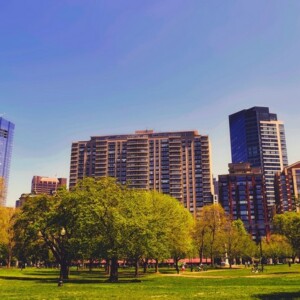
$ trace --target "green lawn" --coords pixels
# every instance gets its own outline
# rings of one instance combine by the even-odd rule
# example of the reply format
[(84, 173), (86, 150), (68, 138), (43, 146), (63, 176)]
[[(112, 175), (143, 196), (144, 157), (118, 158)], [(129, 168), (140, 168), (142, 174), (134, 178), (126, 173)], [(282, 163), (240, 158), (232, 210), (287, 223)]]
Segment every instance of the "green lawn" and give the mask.
[(22, 271), (15, 269), (8, 270), (4, 268), (0, 269), (0, 299), (124, 299), (237, 299), (300, 299), (300, 265), (293, 265), (289, 268), (286, 264), (278, 266), (266, 266), (266, 272), (255, 274), (249, 269), (231, 269), (209, 270), (205, 272), (194, 272), (186, 271), (178, 276), (172, 269), (162, 269), (160, 274), (151, 273), (136, 280), (132, 275), (132, 270), (121, 270), (120, 283), (111, 284), (106, 282), (107, 278), (103, 271), (71, 271), (70, 280), (61, 287), (57, 286), (58, 270), (27, 268)]

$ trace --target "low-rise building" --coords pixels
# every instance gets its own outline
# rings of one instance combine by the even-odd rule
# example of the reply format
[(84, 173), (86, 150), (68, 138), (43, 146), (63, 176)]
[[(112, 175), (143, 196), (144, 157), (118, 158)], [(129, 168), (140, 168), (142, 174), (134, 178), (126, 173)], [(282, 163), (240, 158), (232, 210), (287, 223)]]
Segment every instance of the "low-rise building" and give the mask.
[(66, 186), (67, 184), (67, 179), (65, 178), (53, 178), (41, 176), (33, 176), (31, 188), (31, 193), (40, 194), (46, 194), (51, 195), (56, 192), (59, 187)]

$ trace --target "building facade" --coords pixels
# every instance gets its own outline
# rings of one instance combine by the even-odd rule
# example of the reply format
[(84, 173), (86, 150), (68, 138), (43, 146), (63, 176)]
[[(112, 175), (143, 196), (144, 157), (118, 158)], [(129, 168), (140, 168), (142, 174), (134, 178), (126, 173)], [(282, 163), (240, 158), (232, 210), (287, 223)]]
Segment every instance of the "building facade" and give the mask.
[(56, 192), (58, 188), (63, 186), (67, 186), (67, 179), (65, 178), (54, 178), (39, 176), (33, 176), (32, 180), (31, 189), (31, 193), (38, 194), (45, 194), (52, 195)]
[(275, 175), (275, 185), (276, 203), (276, 207), (277, 213), (282, 213), (290, 211), (299, 211), (300, 191), (300, 161), (295, 163), (284, 168), (282, 172), (277, 172)]
[(268, 212), (266, 194), (264, 182), (264, 177), (259, 168), (251, 168), (250, 163), (240, 163), (238, 164), (229, 164), (229, 174), (223, 175), (219, 175), (219, 202), (222, 206), (227, 214), (234, 220), (241, 219), (254, 240), (259, 241), (261, 237), (269, 235), (270, 229), (268, 218)]
[(137, 189), (156, 190), (163, 193), (169, 194), (179, 200), (192, 212), (196, 215), (197, 211), (207, 204), (211, 204), (213, 200), (212, 197), (213, 189), (212, 182), (211, 165), (210, 144), (208, 136), (204, 135), (199, 135), (197, 131), (172, 132), (156, 133), (151, 130), (137, 131), (134, 134), (102, 136), (94, 136), (88, 141), (81, 141), (72, 143), (70, 171), (70, 188), (74, 187), (79, 179), (86, 177), (99, 177), (106, 176), (115, 177), (122, 184), (126, 183), (130, 186)]
[(37, 194), (33, 193), (23, 193), (17, 201), (16, 199), (15, 206), (17, 208), (18, 208), (22, 207), (27, 200), (33, 198), (37, 196)]
[(5, 206), (6, 204), (7, 192), (9, 180), (10, 166), (12, 151), (14, 132), (15, 125), (11, 122), (8, 121), (1, 117), (0, 118), (0, 185), (0, 205)]
[(275, 206), (274, 176), (277, 171), (281, 171), (288, 163), (284, 125), (282, 122), (277, 120), (277, 115), (269, 112), (269, 108), (265, 107), (254, 107), (252, 108), (243, 110), (229, 116), (230, 132), (232, 163), (249, 162), (252, 167), (260, 167), (265, 178), (267, 202), (270, 209)]

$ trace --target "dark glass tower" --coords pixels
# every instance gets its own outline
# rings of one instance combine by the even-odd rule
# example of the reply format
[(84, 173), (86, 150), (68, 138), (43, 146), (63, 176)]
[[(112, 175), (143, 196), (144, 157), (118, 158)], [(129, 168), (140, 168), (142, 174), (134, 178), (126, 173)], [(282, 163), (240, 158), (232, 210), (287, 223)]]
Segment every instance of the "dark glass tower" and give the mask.
[(231, 147), (232, 163), (250, 162), (251, 167), (259, 167), (262, 171), (265, 178), (265, 184), (268, 206), (272, 207), (275, 203), (274, 180), (274, 176), (277, 171), (281, 171), (284, 167), (288, 165), (284, 127), (282, 122), (277, 120), (277, 115), (269, 112), (269, 107), (253, 107), (249, 109), (242, 110), (229, 116), (230, 132)]
[(5, 206), (6, 202), (7, 191), (9, 178), (10, 164), (11, 159), (12, 147), (14, 133), (14, 129), (15, 125), (1, 117), (0, 118), (0, 173), (1, 185), (2, 185), (0, 193), (0, 204), (1, 206)]

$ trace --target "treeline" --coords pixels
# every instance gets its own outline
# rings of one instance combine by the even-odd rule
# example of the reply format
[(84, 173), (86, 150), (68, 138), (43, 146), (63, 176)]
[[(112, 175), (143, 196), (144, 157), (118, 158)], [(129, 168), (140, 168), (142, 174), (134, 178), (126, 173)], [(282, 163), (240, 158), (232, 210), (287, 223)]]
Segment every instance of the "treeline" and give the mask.
[[(100, 261), (105, 259), (110, 282), (118, 281), (118, 261), (123, 260), (132, 262), (135, 266), (135, 274), (138, 275), (139, 265), (143, 265), (145, 272), (149, 261), (155, 261), (157, 271), (158, 263), (164, 259), (173, 258), (177, 271), (179, 259), (199, 256), (202, 263), (204, 257), (210, 258), (213, 265), (216, 258), (228, 258), (231, 267), (235, 260), (249, 260), (254, 257), (261, 258), (261, 248), (254, 243), (240, 220), (231, 221), (219, 205), (206, 206), (199, 212), (199, 216), (195, 222), (190, 213), (174, 198), (157, 192), (135, 190), (119, 184), (113, 178), (103, 178), (99, 179), (87, 178), (81, 181), (71, 192), (64, 189), (59, 190), (55, 196), (43, 195), (28, 199), (22, 208), (14, 212), (13, 209), (4, 208), (0, 209), (0, 259), (5, 260), (8, 267), (14, 257), (20, 261), (43, 262), (54, 261), (61, 265), (61, 277), (67, 280), (71, 263), (79, 260)], [(273, 235), (269, 241), (261, 241), (265, 256), (274, 258), (285, 257), (296, 257), (300, 239), (300, 226), (292, 232), (292, 228), (287, 224), (296, 220), (300, 223), (300, 218), (298, 214), (277, 215), (275, 221), (276, 229), (281, 235)], [(295, 231), (299, 231), (298, 244), (295, 240)]]

